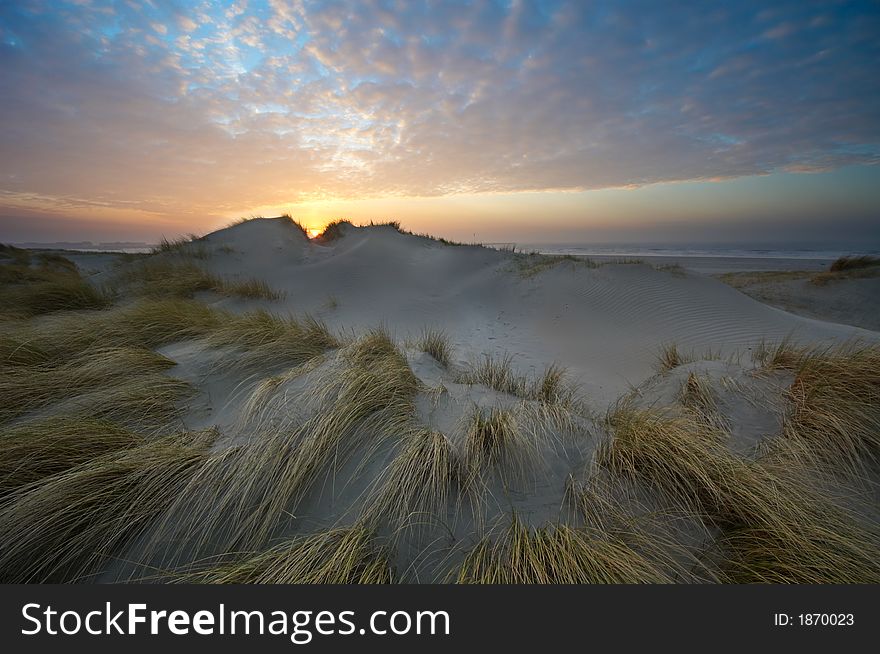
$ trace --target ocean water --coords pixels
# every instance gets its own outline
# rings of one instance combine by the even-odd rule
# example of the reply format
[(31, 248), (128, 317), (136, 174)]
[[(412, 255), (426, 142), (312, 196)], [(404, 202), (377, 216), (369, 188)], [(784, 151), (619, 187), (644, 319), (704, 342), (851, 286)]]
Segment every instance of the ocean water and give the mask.
[(624, 258), (639, 258), (660, 256), (677, 258), (698, 257), (749, 258), (823, 260), (833, 260), (843, 255), (867, 255), (880, 256), (880, 250), (852, 249), (833, 249), (811, 248), (740, 246), (735, 247), (723, 246), (684, 246), (619, 244), (609, 245), (577, 244), (523, 244), (516, 244), (518, 250), (539, 252), (546, 254), (565, 254), (579, 256), (612, 256)]

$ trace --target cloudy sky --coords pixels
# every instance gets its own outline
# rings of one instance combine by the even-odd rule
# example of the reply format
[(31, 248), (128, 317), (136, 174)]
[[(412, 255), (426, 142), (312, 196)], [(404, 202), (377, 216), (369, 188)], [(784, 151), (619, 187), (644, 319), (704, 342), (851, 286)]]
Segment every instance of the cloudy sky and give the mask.
[(156, 0), (1, 0), (0, 10), (0, 240), (145, 240), (213, 229), (236, 217), (288, 211), (313, 227), (340, 216), (360, 220), (396, 218), (414, 230), (481, 240), (687, 242), (728, 241), (880, 242), (880, 5), (877, 1), (699, 2), (473, 0), (465, 2), (242, 0), (233, 3)]

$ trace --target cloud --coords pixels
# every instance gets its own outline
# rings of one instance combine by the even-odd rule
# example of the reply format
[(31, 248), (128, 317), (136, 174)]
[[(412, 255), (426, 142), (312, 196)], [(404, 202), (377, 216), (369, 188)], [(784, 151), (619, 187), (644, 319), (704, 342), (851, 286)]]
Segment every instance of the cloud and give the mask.
[(783, 2), (764, 12), (759, 1), (707, 6), (673, 2), (455, 2), (239, 2), (231, 7), (155, 0), (151, 4), (36, 2), (4, 3), (0, 11), (0, 149), (0, 191), (50, 197), (77, 197), (103, 204), (166, 214), (221, 213), (324, 197), (621, 187), (665, 181), (724, 178), (787, 170), (813, 170), (880, 162), (880, 84), (876, 75), (878, 12), (868, 3)]

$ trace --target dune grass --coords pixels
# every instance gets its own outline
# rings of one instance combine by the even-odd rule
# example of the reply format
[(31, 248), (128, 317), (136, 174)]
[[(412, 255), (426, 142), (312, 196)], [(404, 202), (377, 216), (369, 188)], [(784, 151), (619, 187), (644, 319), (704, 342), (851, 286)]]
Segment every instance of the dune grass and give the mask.
[(0, 508), (0, 578), (5, 583), (66, 582), (86, 580), (102, 571), (112, 557), (120, 553), (183, 489), (188, 478), (206, 455), (210, 434), (185, 434), (164, 437), (141, 445), (96, 457), (89, 462), (23, 487), (14, 492)]
[(655, 368), (659, 373), (667, 372), (671, 370), (687, 363), (691, 363), (694, 359), (690, 356), (684, 354), (680, 352), (676, 344), (672, 343), (662, 345), (658, 353)]
[(173, 239), (169, 239), (163, 236), (157, 245), (151, 248), (151, 254), (170, 253), (178, 253), (191, 244), (200, 240), (200, 237), (195, 234), (190, 234)]
[(547, 525), (532, 531), (515, 516), (506, 531), (496, 538), (487, 537), (479, 542), (469, 553), (458, 570), (455, 579), (459, 583), (502, 584), (588, 584), (611, 583), (667, 583), (672, 580), (659, 568), (635, 550), (616, 540), (599, 538), (584, 530), (562, 524)]
[(418, 343), (418, 348), (432, 357), (440, 364), (445, 367), (449, 366), (451, 359), (452, 350), (449, 337), (444, 331), (434, 328), (425, 328), (421, 334)]
[(480, 361), (458, 375), (457, 382), (467, 384), (481, 384), (502, 393), (506, 393), (522, 399), (538, 401), (543, 403), (574, 408), (576, 389), (567, 383), (565, 369), (557, 364), (550, 364), (538, 378), (530, 380), (528, 376), (516, 373), (513, 366), (513, 357), (509, 355), (494, 357), (485, 354)]
[(462, 373), (457, 379), (458, 383), (473, 384), (482, 384), (497, 391), (520, 397), (527, 397), (529, 385), (528, 378), (514, 372), (512, 364), (512, 356), (504, 355), (500, 358), (491, 357), (487, 353), (478, 363)]
[(99, 309), (109, 305), (110, 299), (106, 294), (82, 278), (73, 263), (59, 255), (36, 255), (38, 264), (34, 266), (33, 257), (25, 251), (14, 248), (5, 252), (11, 263), (0, 263), (0, 305), (4, 317), (26, 317), (61, 311), (83, 309)]
[(445, 435), (435, 430), (423, 429), (408, 435), (400, 449), (383, 476), (384, 480), (376, 493), (376, 498), (367, 509), (368, 522), (387, 520), (392, 526), (392, 537), (397, 538), (407, 531), (423, 532), (438, 524), (445, 524), (449, 505), (454, 492), (464, 484), (465, 478), (462, 463), (454, 447)]
[(74, 414), (122, 415), (128, 412), (138, 412), (138, 417), (153, 425), (164, 424), (171, 420), (176, 412), (176, 401), (188, 391), (188, 385), (160, 374), (175, 363), (145, 348), (108, 348), (94, 349), (63, 363), (11, 368), (0, 368), (0, 392), (5, 398), (0, 410), (0, 425), (28, 413), (53, 405), (65, 407)]
[(280, 301), (286, 297), (286, 293), (271, 288), (265, 281), (256, 279), (250, 279), (242, 281), (221, 281), (213, 290), (228, 295), (249, 299), (260, 299), (272, 301)]
[(334, 220), (326, 225), (321, 233), (314, 240), (320, 243), (328, 243), (341, 238), (344, 234), (346, 227), (352, 227), (352, 222), (345, 220)]
[(0, 366), (34, 366), (52, 363), (63, 363), (92, 349), (135, 347), (154, 348), (170, 342), (203, 336), (225, 321), (225, 313), (191, 300), (166, 299), (162, 300), (143, 300), (101, 311), (59, 313), (29, 321), (9, 321), (0, 323)]
[(516, 417), (511, 410), (495, 407), (490, 408), (488, 412), (475, 406), (467, 420), (464, 451), (466, 464), (472, 477), (492, 466), (497, 466), (501, 469), (517, 473), (521, 472), (527, 458), (526, 450), (528, 445), (524, 440), (518, 427)]
[(880, 346), (851, 344), (835, 348), (803, 349), (776, 356), (793, 367), (795, 378), (787, 395), (791, 409), (784, 426), (784, 434), (787, 438), (804, 440), (818, 459), (861, 477), (880, 460)]
[(298, 536), (250, 557), (180, 576), (181, 581), (193, 583), (228, 584), (386, 584), (394, 582), (394, 574), (386, 552), (375, 544), (372, 532), (366, 526), (357, 525), (347, 528), (336, 528), (305, 536)]
[[(755, 349), (756, 375), (781, 370), (792, 376), (783, 428), (746, 461), (735, 454), (710, 380), (693, 369), (683, 380), (677, 405), (663, 410), (620, 403), (598, 427), (587, 418), (562, 368), (553, 364), (537, 377), (517, 373), (511, 357), (487, 357), (454, 378), (508, 395), (495, 407), (472, 406), (451, 438), (419, 421), (416, 400), (425, 390), (392, 337), (383, 328), (341, 338), (312, 317), (280, 317), (264, 310), (240, 315), (208, 307), (191, 297), (201, 290), (231, 294), (229, 285), (171, 251), (122, 268), (116, 306), (34, 302), (36, 312), (9, 312), (0, 323), (0, 578), (8, 582), (93, 580), (106, 571), (142, 580), (146, 571), (165, 580), (223, 583), (385, 583), (401, 579), (390, 563), (405, 564), (408, 546), (426, 547), (419, 557), (440, 559), (451, 541), (476, 543), (459, 565), (447, 557), (431, 574), (467, 583), (739, 582), (880, 583), (880, 536), (869, 499), (880, 452), (880, 348), (872, 344), (803, 349), (787, 341)], [(179, 340), (215, 350), (223, 373), (246, 380), (240, 432), (225, 434), (233, 444), (215, 448), (215, 433), (182, 433), (181, 404), (193, 388), (168, 374), (174, 363), (154, 350)], [(587, 465), (588, 479), (571, 492), (576, 509), (545, 521), (513, 509), (529, 491), (510, 487), (524, 478), (554, 482), (562, 464), (576, 474)], [(25, 293), (58, 276), (74, 276), (69, 260), (0, 248), (3, 288)], [(603, 427), (608, 433), (592, 457), (556, 457), (559, 451)], [(446, 367), (451, 360), (448, 337), (426, 329), (417, 345)], [(670, 345), (660, 355), (663, 373), (694, 360)], [(340, 526), (323, 530), (329, 516), (304, 513), (329, 502)], [(257, 285), (233, 294), (268, 299), (271, 289)], [(473, 522), (458, 517), (464, 502), (472, 504)], [(500, 481), (504, 487), (504, 500), (489, 506)], [(496, 519), (505, 529), (485, 534), (484, 525)]]
[(826, 463), (858, 476), (863, 476), (867, 468), (877, 463), (880, 456), (880, 346), (853, 342), (837, 346), (811, 347), (797, 346), (786, 338), (775, 344), (762, 343), (755, 351), (754, 359), (762, 371), (787, 370), (794, 374), (794, 380), (787, 394), (790, 409), (785, 421), (783, 433), (787, 438), (804, 441), (814, 455)]
[(579, 257), (572, 255), (555, 255), (535, 253), (516, 253), (512, 249), (508, 251), (514, 254), (513, 263), (516, 271), (521, 277), (526, 279), (531, 278), (562, 264), (568, 264), (571, 269), (585, 268), (590, 269), (597, 268), (601, 265), (586, 257)]
[(727, 428), (727, 421), (719, 414), (717, 396), (707, 377), (690, 372), (682, 387), (680, 394), (680, 402), (710, 427), (721, 429)]
[(0, 502), (14, 490), (87, 463), (108, 453), (136, 446), (142, 442), (141, 437), (113, 423), (88, 417), (52, 417), (1, 430), (0, 432)]
[(341, 345), (339, 339), (331, 333), (325, 324), (309, 315), (301, 318), (279, 316), (262, 310), (229, 317), (208, 334), (207, 343), (215, 347), (230, 347), (241, 351), (241, 356), (230, 360), (223, 365), (234, 366), (266, 366), (272, 368), (284, 365), (299, 365)]
[(830, 265), (829, 272), (839, 272), (848, 270), (861, 269), (880, 266), (880, 257), (865, 255), (860, 256), (841, 256)]
[(872, 526), (861, 524), (855, 515), (821, 493), (822, 469), (795, 467), (790, 460), (781, 465), (771, 457), (748, 463), (731, 454), (724, 445), (725, 435), (687, 413), (673, 414), (620, 406), (608, 418), (614, 436), (596, 452), (596, 465), (624, 478), (636, 479), (722, 530), (718, 546), (723, 556), (722, 569), (728, 581), (839, 583), (876, 583), (880, 576), (880, 550)]
[(192, 298), (198, 292), (212, 292), (225, 296), (276, 301), (284, 298), (285, 294), (270, 287), (265, 281), (256, 279), (234, 280), (219, 277), (210, 273), (196, 263), (160, 256), (133, 263), (118, 272), (116, 277), (110, 285), (110, 289), (118, 296), (123, 294), (156, 299), (171, 298)]
[(224, 451), (207, 462), (168, 513), (154, 539), (162, 567), (178, 565), (179, 552), (175, 544), (185, 537), (193, 551), (204, 556), (240, 551), (259, 551), (279, 532), (296, 524), (296, 509), (322, 477), (343, 466), (357, 448), (364, 447), (369, 452), (388, 439), (402, 441), (415, 430), (413, 397), (420, 386), (403, 356), (386, 332), (374, 330), (338, 350), (325, 375), (316, 378), (318, 412), (296, 429), (269, 430), (264, 432), (255, 426), (253, 441), (243, 447)]

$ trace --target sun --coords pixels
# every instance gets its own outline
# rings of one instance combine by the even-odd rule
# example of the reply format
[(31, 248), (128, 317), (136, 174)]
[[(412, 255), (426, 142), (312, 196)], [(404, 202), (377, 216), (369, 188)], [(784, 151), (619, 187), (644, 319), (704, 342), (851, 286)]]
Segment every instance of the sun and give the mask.
[(313, 239), (320, 235), (322, 232), (321, 228), (310, 227), (305, 231), (307, 231), (308, 238)]

